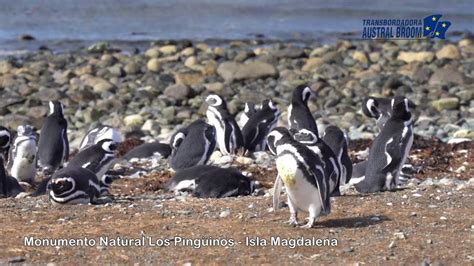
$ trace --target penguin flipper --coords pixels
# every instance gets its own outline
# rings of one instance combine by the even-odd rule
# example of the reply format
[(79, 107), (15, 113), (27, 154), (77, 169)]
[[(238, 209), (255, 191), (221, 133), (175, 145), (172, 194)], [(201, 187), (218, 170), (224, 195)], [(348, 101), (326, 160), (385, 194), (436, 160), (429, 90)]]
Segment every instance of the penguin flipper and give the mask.
[(273, 211), (276, 212), (278, 211), (279, 207), (279, 201), (280, 195), (282, 188), (282, 181), (278, 173), (274, 183), (273, 203)]

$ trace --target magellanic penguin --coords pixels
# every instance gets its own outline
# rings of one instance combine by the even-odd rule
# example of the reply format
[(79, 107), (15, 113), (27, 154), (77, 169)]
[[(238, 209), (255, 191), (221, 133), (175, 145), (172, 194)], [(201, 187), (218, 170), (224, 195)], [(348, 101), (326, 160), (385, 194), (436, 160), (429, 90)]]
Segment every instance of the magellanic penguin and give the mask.
[(323, 142), (327, 144), (332, 150), (337, 157), (337, 161), (341, 170), (341, 177), (340, 181), (341, 185), (347, 184), (352, 176), (352, 162), (349, 156), (348, 151), (348, 143), (346, 138), (342, 130), (335, 126), (331, 126), (326, 127), (324, 134), (322, 138)]
[(173, 170), (177, 171), (177, 170), (191, 167), (197, 165), (201, 165), (206, 164), (216, 145), (215, 128), (202, 120), (198, 119), (192, 123), (186, 128), (182, 129), (175, 133), (171, 139), (170, 144), (172, 148), (172, 152), (169, 158), (169, 164)]
[(244, 109), (240, 116), (239, 122), (238, 123), (241, 129), (242, 128), (246, 125), (246, 124), (252, 115), (253, 116), (257, 111), (257, 106), (252, 102), (246, 102), (244, 106)]
[[(278, 174), (275, 184), (281, 184), (282, 180), (288, 195), (288, 203), (290, 210), (290, 219), (288, 222), (292, 225), (298, 225), (297, 218), (297, 212), (301, 210), (309, 212), (309, 216), (308, 223), (302, 227), (307, 228), (311, 228), (320, 215), (325, 215), (329, 214), (331, 210), (330, 203), (329, 179), (325, 174), (323, 164), (317, 155), (304, 145), (293, 139), (287, 129), (279, 127), (274, 129), (268, 136), (268, 141), (271, 142), (270, 149), (275, 149), (277, 156), (276, 163)], [(278, 198), (281, 188), (276, 185), (274, 196)], [(278, 205), (278, 200), (274, 199), (275, 211)]]
[(13, 146), (11, 150), (10, 159), (8, 164), (9, 166), (11, 175), (19, 181), (22, 182), (26, 182), (32, 184), (35, 179), (37, 168), (36, 170), (37, 162), (36, 164), (37, 147), (36, 136), (33, 129), (30, 125), (20, 125), (17, 129), (17, 135), (13, 142)]
[(290, 132), (295, 133), (301, 129), (305, 129), (310, 131), (318, 135), (317, 125), (308, 107), (308, 102), (309, 98), (313, 95), (311, 88), (305, 85), (299, 85), (293, 92), (290, 106), (288, 108), (288, 124)]
[(413, 137), (412, 122), (408, 99), (401, 97), (395, 97), (391, 103), (391, 115), (385, 124), (381, 132), (375, 139), (369, 151), (368, 163), (366, 163), (365, 176), (351, 179), (350, 183), (355, 185), (357, 191), (363, 193), (369, 193), (395, 189), (398, 182), (400, 171), (408, 155), (413, 142)]
[(278, 119), (280, 113), (278, 109), (271, 100), (265, 100), (262, 104), (262, 108), (252, 115), (249, 120), (243, 128), (242, 132), (244, 139), (244, 146), (246, 150), (250, 152), (261, 151), (265, 150), (267, 141), (267, 136), (270, 131), (277, 125)]
[[(384, 125), (390, 117), (392, 113), (391, 103), (392, 99), (388, 98), (370, 97), (366, 97), (363, 101), (362, 106), (362, 110), (365, 115), (372, 118), (376, 118), (376, 124), (379, 129), (382, 130)], [(415, 108), (416, 106), (412, 101), (408, 100), (408, 104), (409, 108)]]
[(3, 159), (6, 163), (8, 160), (9, 152), (10, 148), (11, 138), (11, 132), (6, 127), (0, 126), (0, 156), (3, 156)]
[(166, 159), (171, 153), (171, 149), (170, 145), (156, 141), (157, 142), (145, 143), (135, 147), (129, 151), (124, 155), (124, 159), (129, 160), (133, 158), (144, 158), (157, 157)]
[(69, 152), (69, 146), (67, 134), (67, 122), (63, 114), (63, 105), (58, 101), (49, 101), (50, 109), (50, 115), (45, 120), (41, 129), (38, 146), (38, 160), (39, 164), (47, 175), (51, 174), (68, 160)]
[(216, 133), (216, 139), (220, 152), (225, 155), (232, 154), (237, 154), (237, 152), (243, 148), (243, 139), (241, 131), (235, 120), (234, 116), (230, 114), (227, 108), (227, 104), (221, 96), (214, 94), (212, 94), (206, 97), (206, 102), (208, 106), (206, 113), (207, 118), (210, 125), (214, 126)]
[(0, 156), (0, 198), (14, 197), (18, 195), (19, 193), (24, 192), (23, 188), (20, 185), (16, 179), (10, 176), (8, 176), (5, 170), (3, 158), (4, 157)]
[(100, 183), (100, 194), (108, 193), (109, 188), (110, 184), (114, 179), (105, 174), (110, 167), (114, 161), (115, 157), (115, 152), (117, 148), (117, 144), (114, 140), (110, 139), (101, 139), (98, 143), (91, 146), (81, 151), (69, 162), (68, 166), (79, 167), (86, 168), (95, 174), (98, 179)]
[(318, 156), (322, 164), (325, 171), (325, 175), (329, 177), (330, 191), (330, 196), (340, 196), (340, 192), (339, 188), (341, 184), (341, 174), (342, 172), (338, 163), (336, 156), (330, 147), (320, 138), (313, 132), (309, 130), (305, 129), (301, 129), (292, 136), (295, 140), (305, 145)]
[(72, 166), (68, 166), (55, 172), (49, 183), (50, 188), (49, 195), (50, 200), (54, 205), (65, 204), (82, 204), (95, 203), (97, 198), (100, 196), (100, 186), (99, 181), (94, 173), (86, 168)]
[(166, 191), (191, 191), (193, 196), (201, 198), (217, 198), (243, 196), (250, 195), (254, 189), (254, 182), (247, 177), (243, 175), (236, 168), (221, 168), (216, 166), (206, 165), (199, 165), (180, 170), (170, 179), (166, 185)]
[(88, 147), (98, 143), (100, 141), (104, 139), (110, 139), (117, 143), (123, 142), (123, 138), (120, 132), (116, 129), (112, 127), (106, 125), (102, 125), (100, 126), (89, 130), (82, 140), (80, 146), (79, 150), (83, 150)]

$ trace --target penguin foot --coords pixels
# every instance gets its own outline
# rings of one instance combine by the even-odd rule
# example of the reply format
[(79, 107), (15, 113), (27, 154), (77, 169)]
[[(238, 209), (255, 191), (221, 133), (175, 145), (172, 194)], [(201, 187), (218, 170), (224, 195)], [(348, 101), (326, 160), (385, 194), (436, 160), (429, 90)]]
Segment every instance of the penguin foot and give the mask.
[(299, 225), (297, 221), (297, 218), (296, 213), (292, 213), (289, 220), (285, 222), (285, 224), (289, 224), (291, 226), (295, 227)]
[(314, 218), (310, 217), (306, 219), (308, 220), (307, 224), (300, 226), (300, 228), (306, 229), (310, 229), (312, 228), (314, 224), (316, 219)]

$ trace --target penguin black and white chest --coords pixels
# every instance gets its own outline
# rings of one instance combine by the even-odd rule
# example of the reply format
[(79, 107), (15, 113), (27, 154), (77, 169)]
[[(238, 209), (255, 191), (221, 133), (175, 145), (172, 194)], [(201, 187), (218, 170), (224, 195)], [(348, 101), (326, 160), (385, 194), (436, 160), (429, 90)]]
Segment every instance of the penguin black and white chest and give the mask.
[(85, 168), (74, 166), (68, 166), (55, 172), (49, 183), (50, 189), (48, 194), (51, 202), (56, 205), (63, 204), (83, 204), (94, 203), (96, 199), (100, 196), (100, 188), (99, 181), (93, 172)]
[(0, 156), (3, 156), (4, 161), (7, 162), (8, 160), (9, 153), (11, 140), (11, 132), (6, 127), (0, 126)]
[(5, 170), (3, 158), (4, 157), (0, 156), (0, 198), (13, 197), (17, 196), (19, 193), (24, 192), (23, 188), (20, 185), (16, 179), (8, 175), (7, 174)]
[(244, 109), (240, 116), (239, 123), (238, 123), (241, 128), (243, 128), (246, 124), (250, 118), (254, 114), (257, 112), (257, 108), (254, 102), (246, 102), (244, 106)]
[(13, 177), (22, 182), (33, 183), (36, 175), (36, 163), (37, 147), (36, 136), (33, 129), (30, 125), (20, 125), (17, 130), (18, 134), (14, 140), (9, 162), (10, 172)]
[[(276, 165), (278, 173), (276, 184), (282, 181), (286, 189), (288, 196), (288, 203), (290, 210), (290, 218), (289, 223), (293, 225), (297, 225), (297, 211), (303, 211), (309, 212), (309, 219), (307, 224), (302, 227), (307, 228), (311, 228), (320, 215), (325, 215), (329, 214), (331, 209), (330, 202), (329, 180), (325, 173), (322, 162), (317, 155), (304, 145), (293, 139), (288, 130), (280, 127), (274, 129), (268, 136), (269, 142), (273, 142), (269, 146), (277, 153)], [(280, 188), (277, 188), (274, 194), (279, 195)]]
[(172, 150), (171, 156), (169, 158), (169, 163), (172, 169), (177, 170), (191, 167), (197, 165), (201, 165), (206, 164), (216, 145), (216, 135), (214, 126), (208, 124), (202, 120), (198, 119), (189, 125), (186, 129), (180, 130), (172, 136), (170, 143)]
[(50, 115), (45, 120), (41, 129), (38, 146), (38, 158), (39, 164), (47, 174), (51, 174), (65, 162), (68, 160), (69, 152), (69, 146), (67, 134), (67, 122), (63, 114), (63, 105), (58, 101), (49, 101), (50, 109)]
[(409, 107), (408, 99), (401, 97), (395, 97), (391, 103), (392, 113), (390, 118), (388, 119), (379, 135), (375, 139), (369, 151), (369, 155), (365, 171), (365, 176), (351, 179), (350, 183), (355, 185), (356, 190), (363, 193), (368, 193), (395, 189), (398, 182), (398, 178), (402, 167), (406, 160), (413, 142), (413, 134), (411, 114)]
[(329, 177), (330, 191), (330, 196), (339, 196), (340, 192), (339, 187), (341, 183), (341, 172), (340, 166), (337, 161), (337, 157), (329, 146), (320, 138), (314, 133), (306, 129), (301, 129), (293, 135), (293, 138), (300, 143), (305, 145), (318, 156), (323, 165), (325, 171), (325, 175)]
[(116, 129), (112, 127), (106, 125), (102, 125), (100, 126), (89, 130), (82, 140), (80, 146), (79, 150), (83, 150), (88, 147), (98, 143), (100, 141), (104, 139), (110, 139), (117, 143), (123, 142), (123, 138), (120, 132)]
[(326, 128), (324, 134), (322, 138), (323, 142), (327, 144), (333, 151), (337, 158), (337, 162), (341, 171), (340, 185), (343, 185), (349, 182), (349, 181), (352, 176), (352, 162), (349, 156), (348, 151), (348, 143), (346, 138), (342, 130), (335, 126), (331, 125)]
[(305, 129), (310, 131), (318, 135), (317, 125), (308, 107), (308, 100), (313, 94), (312, 90), (307, 85), (301, 85), (296, 88), (293, 92), (290, 106), (288, 108), (288, 124), (290, 132), (295, 133), (301, 129)]
[(265, 100), (262, 104), (262, 108), (252, 115), (249, 120), (243, 128), (242, 132), (244, 139), (244, 146), (247, 151), (253, 152), (258, 151), (262, 151), (266, 148), (267, 138), (268, 133), (277, 125), (278, 119), (280, 113), (278, 109), (271, 100)]
[(105, 175), (114, 161), (115, 157), (115, 152), (117, 148), (117, 144), (114, 140), (110, 139), (101, 139), (98, 143), (91, 146), (81, 151), (69, 162), (68, 166), (79, 167), (86, 168), (95, 174), (100, 182), (100, 193), (107, 193), (112, 179), (106, 175)]
[(228, 112), (226, 103), (222, 97), (215, 94), (210, 94), (206, 99), (206, 103), (208, 104), (208, 108), (206, 114), (208, 121), (210, 125), (214, 126), (216, 133), (216, 139), (219, 149), (222, 154), (236, 154), (243, 146), (243, 139), (241, 131), (235, 120), (234, 116)]

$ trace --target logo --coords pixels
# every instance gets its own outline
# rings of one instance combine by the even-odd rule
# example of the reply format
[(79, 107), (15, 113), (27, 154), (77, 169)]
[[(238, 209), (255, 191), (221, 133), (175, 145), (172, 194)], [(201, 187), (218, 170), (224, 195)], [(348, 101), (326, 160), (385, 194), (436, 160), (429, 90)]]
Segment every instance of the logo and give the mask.
[(434, 15), (428, 16), (423, 19), (363, 19), (362, 39), (403, 39), (407, 40), (424, 39), (433, 39), (437, 38), (442, 39), (446, 39), (446, 32), (451, 25), (451, 21), (440, 21), (442, 14), (436, 14)]

